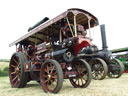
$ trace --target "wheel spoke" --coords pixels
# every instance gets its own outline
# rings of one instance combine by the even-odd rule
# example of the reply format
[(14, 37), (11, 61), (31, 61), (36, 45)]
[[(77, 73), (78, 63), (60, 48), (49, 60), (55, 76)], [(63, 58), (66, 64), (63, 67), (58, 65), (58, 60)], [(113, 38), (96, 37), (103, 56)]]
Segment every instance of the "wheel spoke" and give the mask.
[(53, 74), (52, 72), (52, 76), (58, 75), (57, 74), (56, 70)]
[(16, 68), (17, 66), (11, 64), (11, 67)]
[(82, 78), (86, 83), (87, 79), (83, 78)]
[(48, 87), (49, 85), (49, 81), (51, 80), (48, 80), (46, 84)]
[(47, 64), (47, 72), (49, 75), (49, 68)]
[(14, 77), (12, 81), (14, 82), (18, 77), (16, 74), (15, 79)]
[(18, 63), (13, 57), (13, 61), (18, 65)]
[(81, 71), (81, 73), (85, 72), (87, 70), (83, 67)]
[(76, 83), (78, 80), (78, 78), (76, 78), (74, 82)]
[(79, 84), (80, 86), (79, 82), (80, 83), (78, 78), (78, 86)]
[(17, 67), (19, 68), (20, 71), (21, 68), (19, 64), (18, 65)]
[(54, 69), (55, 69), (55, 66), (53, 66), (51, 70), (50, 74), (52, 74)]
[(11, 72), (11, 75), (16, 74), (16, 72)]
[(14, 85), (16, 86), (19, 80), (19, 78), (15, 83)]
[(103, 76), (104, 75), (104, 71), (102, 72), (100, 72), (100, 76)]
[(95, 71), (93, 69), (92, 74), (95, 74)]
[(47, 73), (49, 73), (47, 69), (45, 69), (43, 70)]
[(43, 76), (46, 78), (48, 78), (48, 76), (46, 75)]
[(46, 83), (50, 80), (48, 79), (44, 81)]
[(53, 76), (50, 78), (57, 79), (58, 76), (56, 75), (57, 76)]
[(54, 81), (51, 81), (51, 86), (52, 90), (54, 86), (54, 83), (53, 85)]
[(82, 83), (83, 86), (83, 82), (82, 78), (80, 78)]

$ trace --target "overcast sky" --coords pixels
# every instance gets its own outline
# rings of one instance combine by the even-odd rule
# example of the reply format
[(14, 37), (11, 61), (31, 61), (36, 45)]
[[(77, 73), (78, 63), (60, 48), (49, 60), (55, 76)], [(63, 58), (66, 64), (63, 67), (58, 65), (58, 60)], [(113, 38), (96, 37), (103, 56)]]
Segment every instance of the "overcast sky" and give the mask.
[[(90, 12), (98, 18), (100, 24), (104, 24), (106, 25), (106, 29), (107, 41), (109, 49), (113, 49), (125, 47), (128, 47), (128, 5), (127, 0), (0, 0), (0, 58), (5, 59), (3, 58), (9, 59), (11, 56), (15, 51), (15, 46), (11, 47), (8, 47), (10, 43), (11, 43), (26, 34), (29, 27), (33, 25), (39, 21), (43, 18), (47, 16), (51, 19), (65, 11), (70, 8), (80, 8)], [(100, 33), (95, 33), (94, 31), (93, 35), (95, 35), (98, 39), (94, 42), (97, 43), (98, 47), (101, 47), (100, 37)]]

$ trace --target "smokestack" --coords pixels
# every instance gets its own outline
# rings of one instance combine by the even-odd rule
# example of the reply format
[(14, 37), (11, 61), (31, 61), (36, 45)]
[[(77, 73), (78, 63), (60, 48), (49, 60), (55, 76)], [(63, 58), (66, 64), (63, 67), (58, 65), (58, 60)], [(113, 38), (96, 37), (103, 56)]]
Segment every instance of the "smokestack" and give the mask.
[(28, 32), (33, 29), (40, 25), (49, 20), (49, 19), (50, 18), (46, 17), (44, 18), (36, 24), (34, 26), (30, 27), (29, 26)]
[(100, 24), (101, 34), (102, 42), (102, 46), (103, 50), (107, 50), (108, 47), (107, 46), (106, 36), (105, 29), (105, 25), (103, 23), (101, 26)]

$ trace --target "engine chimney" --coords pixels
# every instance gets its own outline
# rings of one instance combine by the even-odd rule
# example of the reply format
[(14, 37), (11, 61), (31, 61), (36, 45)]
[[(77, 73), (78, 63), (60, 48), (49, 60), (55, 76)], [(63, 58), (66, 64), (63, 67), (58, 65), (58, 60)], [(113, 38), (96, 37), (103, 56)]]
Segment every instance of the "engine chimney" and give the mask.
[(31, 29), (32, 30), (38, 26), (49, 20), (49, 19), (50, 18), (46, 17), (44, 18), (36, 24), (34, 26), (30, 27), (29, 26), (28, 33)]
[(101, 34), (102, 42), (102, 46), (103, 50), (107, 50), (108, 46), (107, 45), (106, 36), (105, 29), (105, 25), (103, 23), (101, 26), (100, 24)]

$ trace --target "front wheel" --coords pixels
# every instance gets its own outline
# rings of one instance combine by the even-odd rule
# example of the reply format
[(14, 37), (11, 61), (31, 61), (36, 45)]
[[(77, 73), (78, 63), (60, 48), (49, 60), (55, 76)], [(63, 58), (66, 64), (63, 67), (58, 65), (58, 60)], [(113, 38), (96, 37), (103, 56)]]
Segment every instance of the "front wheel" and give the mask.
[(109, 65), (114, 65), (109, 67), (108, 77), (113, 78), (119, 78), (122, 74), (124, 70), (124, 66), (120, 60), (114, 58), (114, 59), (111, 60), (111, 64)]
[(28, 73), (26, 72), (24, 72), (24, 64), (25, 64), (27, 60), (26, 56), (22, 53), (14, 53), (11, 58), (9, 68), (9, 75), (11, 86), (17, 88), (22, 88), (26, 86), (28, 78)]
[(89, 65), (85, 60), (81, 59), (77, 59), (75, 60), (71, 63), (72, 65), (73, 70), (76, 71), (77, 75), (75, 78), (69, 78), (70, 81), (72, 85), (76, 88), (84, 88), (88, 86), (90, 84), (92, 76), (91, 75), (91, 69)]
[(108, 72), (108, 68), (106, 62), (102, 59), (98, 58), (94, 58), (92, 59), (91, 59), (89, 63), (92, 69), (92, 78), (95, 80), (103, 80), (106, 76)]
[(56, 61), (52, 59), (47, 59), (49, 60), (46, 60), (43, 64), (41, 68), (40, 74), (40, 78), (41, 84), (42, 87), (45, 92), (55, 93), (60, 92), (58, 91), (62, 88), (63, 82), (63, 74), (62, 69), (59, 63)]

